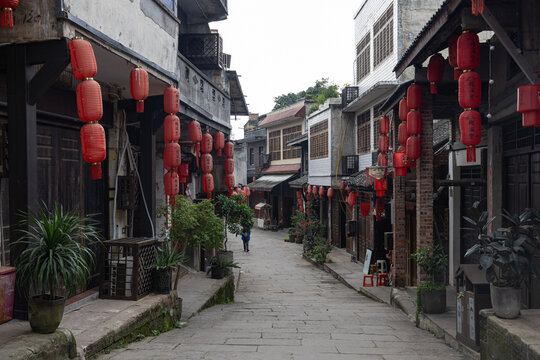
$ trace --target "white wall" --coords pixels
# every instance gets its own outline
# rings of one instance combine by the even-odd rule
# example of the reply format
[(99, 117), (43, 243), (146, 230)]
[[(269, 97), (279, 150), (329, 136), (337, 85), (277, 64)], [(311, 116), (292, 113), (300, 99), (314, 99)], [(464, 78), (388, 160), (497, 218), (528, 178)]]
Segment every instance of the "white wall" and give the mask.
[(332, 145), (330, 139), (328, 142), (328, 157), (311, 160), (311, 143), (310, 128), (328, 119), (328, 138), (332, 139), (331, 127), (331, 113), (330, 109), (327, 105), (325, 108), (314, 113), (307, 119), (308, 147), (308, 157), (309, 178), (310, 184), (321, 185), (328, 185), (331, 183), (322, 183), (312, 182), (318, 177), (328, 177), (329, 174), (332, 174), (331, 163), (331, 147)]

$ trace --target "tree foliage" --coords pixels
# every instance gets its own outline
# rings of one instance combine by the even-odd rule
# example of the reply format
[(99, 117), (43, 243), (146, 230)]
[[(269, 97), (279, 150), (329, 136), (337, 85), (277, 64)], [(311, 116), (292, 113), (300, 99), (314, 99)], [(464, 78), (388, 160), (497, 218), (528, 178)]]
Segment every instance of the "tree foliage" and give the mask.
[[(233, 195), (229, 198), (221, 194), (217, 196), (215, 201), (217, 214), (223, 218), (225, 222), (225, 226), (228, 231), (237, 236), (250, 231), (254, 224), (253, 218), (254, 214), (253, 210), (246, 204), (244, 195), (238, 194)], [(227, 240), (226, 236), (224, 246), (227, 251)]]
[(293, 104), (298, 101), (305, 98), (310, 99), (315, 102), (309, 110), (309, 112), (315, 111), (321, 105), (329, 98), (334, 97), (339, 97), (338, 86), (330, 82), (328, 78), (321, 78), (320, 80), (316, 80), (315, 85), (311, 86), (307, 89), (296, 93), (291, 92), (274, 97), (274, 101), (275, 105), (273, 111), (280, 109)]

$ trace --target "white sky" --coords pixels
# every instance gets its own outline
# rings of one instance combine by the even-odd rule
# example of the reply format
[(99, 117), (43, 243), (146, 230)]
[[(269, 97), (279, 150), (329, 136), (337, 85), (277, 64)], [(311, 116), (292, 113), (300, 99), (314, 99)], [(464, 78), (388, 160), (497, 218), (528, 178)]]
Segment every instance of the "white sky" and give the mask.
[[(341, 87), (345, 84), (353, 82), (354, 31), (354, 16), (362, 1), (358, 0), (274, 0), (270, 1), (252, 0), (228, 0), (229, 15), (227, 20), (212, 23), (210, 28), (219, 30), (224, 42), (224, 52), (232, 55), (231, 68), (239, 73), (241, 84), (250, 112), (262, 114), (270, 112), (273, 107), (273, 98), (284, 93), (301, 91), (314, 84), (317, 79), (326, 77)], [(232, 120), (233, 138), (238, 139), (243, 137), (242, 125), (247, 121), (247, 117), (239, 117), (237, 121)]]

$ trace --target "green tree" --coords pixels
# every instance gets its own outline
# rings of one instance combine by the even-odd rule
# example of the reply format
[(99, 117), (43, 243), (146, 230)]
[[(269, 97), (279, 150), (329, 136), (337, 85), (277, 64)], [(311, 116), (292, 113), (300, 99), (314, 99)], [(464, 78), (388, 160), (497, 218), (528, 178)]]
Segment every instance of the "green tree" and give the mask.
[(320, 80), (316, 80), (315, 85), (311, 86), (307, 89), (296, 93), (291, 92), (274, 97), (274, 101), (275, 105), (273, 111), (280, 109), (293, 104), (298, 101), (304, 98), (308, 98), (315, 102), (308, 111), (308, 114), (318, 109), (318, 107), (324, 103), (328, 98), (335, 97), (339, 97), (338, 86), (330, 82), (328, 78), (321, 78)]
[[(215, 203), (216, 207), (216, 213), (224, 219), (226, 230), (237, 236), (250, 231), (254, 224), (253, 218), (254, 214), (253, 210), (247, 205), (245, 203), (245, 196), (240, 194), (233, 195), (229, 198), (221, 194), (216, 197)], [(227, 237), (225, 236), (224, 248), (227, 250)]]

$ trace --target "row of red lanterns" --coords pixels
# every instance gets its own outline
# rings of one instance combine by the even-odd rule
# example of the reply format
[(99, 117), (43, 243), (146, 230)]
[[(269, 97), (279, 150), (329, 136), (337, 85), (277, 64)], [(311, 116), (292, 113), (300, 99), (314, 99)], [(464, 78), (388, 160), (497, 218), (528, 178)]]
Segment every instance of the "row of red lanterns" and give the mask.
[[(164, 90), (164, 111), (168, 114), (165, 118), (164, 123), (164, 137), (166, 145), (164, 151), (164, 166), (167, 171), (164, 177), (164, 185), (165, 193), (169, 198), (169, 204), (175, 205), (175, 196), (179, 194), (180, 188), (180, 175), (178, 170), (181, 166), (181, 148), (178, 142), (181, 135), (181, 127), (179, 118), (176, 114), (180, 111), (180, 97), (179, 90), (171, 86)], [(183, 175), (187, 167), (183, 167), (179, 172)]]
[(214, 188), (214, 183), (213, 176), (211, 173), (213, 169), (213, 159), (211, 153), (213, 146), (213, 138), (208, 132), (202, 135), (201, 149), (203, 153), (201, 157), (201, 169), (204, 174), (202, 178), (203, 189), (207, 194), (207, 199), (211, 199)]
[[(102, 118), (103, 110), (101, 87), (93, 78), (97, 72), (97, 65), (92, 46), (89, 42), (77, 37), (71, 40), (68, 47), (70, 52), (72, 71), (75, 78), (81, 80), (76, 89), (76, 99), (78, 112), (80, 119), (87, 123), (80, 129), (83, 158), (86, 162), (91, 164), (91, 179), (102, 179), (101, 162), (106, 158), (106, 147), (105, 132), (102, 126), (97, 122)], [(2, 21), (4, 14), (3, 9), (2, 12)]]
[(232, 194), (235, 186), (235, 180), (233, 172), (234, 172), (234, 147), (233, 142), (229, 141), (224, 144), (225, 160), (224, 164), (225, 178), (225, 182), (226, 186), (229, 190), (229, 196)]
[(389, 117), (383, 116), (380, 121), (380, 130), (379, 128), (380, 133), (378, 145), (379, 154), (378, 155), (378, 166), (382, 166), (387, 167), (388, 165), (388, 159), (389, 143), (389, 139), (388, 135), (390, 131), (390, 124)]

